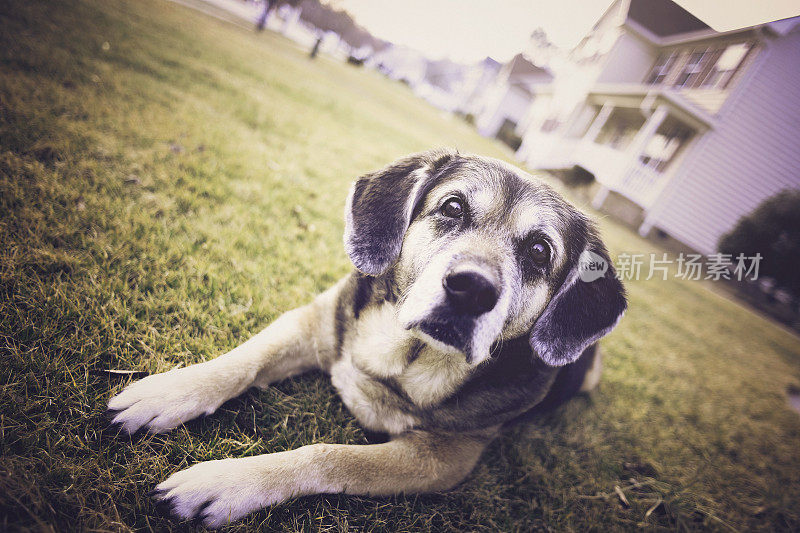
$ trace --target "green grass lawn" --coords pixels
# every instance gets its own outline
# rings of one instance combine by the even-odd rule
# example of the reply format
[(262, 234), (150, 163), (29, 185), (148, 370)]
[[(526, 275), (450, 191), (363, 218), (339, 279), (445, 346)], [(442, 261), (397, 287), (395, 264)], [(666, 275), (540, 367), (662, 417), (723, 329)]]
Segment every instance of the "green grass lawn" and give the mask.
[[(17, 1), (0, 3), (0, 445), (0, 530), (96, 530), (165, 529), (173, 523), (158, 514), (145, 494), (159, 481), (196, 461), (281, 451), (316, 442), (364, 443), (364, 436), (322, 375), (311, 375), (226, 403), (218, 413), (163, 436), (119, 437), (103, 429), (101, 416), (108, 398), (128, 381), (102, 373), (105, 368), (158, 372), (214, 357), (240, 343), (283, 312), (309, 300), (352, 268), (342, 248), (342, 209), (350, 180), (407, 153), (443, 145), (509, 159), (511, 153), (416, 99), (405, 86), (322, 57), (310, 62), (304, 51), (275, 35), (253, 33), (162, 0)], [(642, 526), (653, 529), (800, 530), (800, 416), (788, 408), (784, 390), (800, 383), (799, 339), (698, 283), (671, 280), (629, 282), (630, 309), (618, 328), (605, 340), (606, 368), (600, 390), (495, 441), (469, 479), (453, 491), (434, 495), (367, 498), (336, 495), (305, 497), (255, 514), (232, 529), (298, 530), (622, 530)], [(603, 219), (603, 233), (613, 252), (660, 251), (622, 226)], [(624, 506), (614, 487), (628, 498)]]

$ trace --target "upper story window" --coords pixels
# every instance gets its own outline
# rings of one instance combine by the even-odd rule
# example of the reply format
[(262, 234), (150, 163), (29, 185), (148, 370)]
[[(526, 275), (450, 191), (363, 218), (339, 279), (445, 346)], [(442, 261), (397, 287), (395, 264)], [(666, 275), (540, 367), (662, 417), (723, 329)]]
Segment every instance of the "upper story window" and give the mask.
[(686, 87), (694, 87), (699, 86), (704, 69), (711, 61), (713, 56), (716, 55), (716, 50), (709, 48), (705, 49), (693, 50), (686, 61), (680, 74), (675, 81), (675, 86)]
[(660, 54), (644, 82), (655, 85), (667, 83), (676, 87), (693, 88), (706, 88), (725, 89), (741, 66), (753, 47), (753, 43), (747, 42), (727, 45), (708, 46), (703, 48), (676, 50)]
[(752, 43), (738, 43), (730, 45), (721, 52), (715, 62), (711, 67), (701, 84), (702, 87), (724, 89), (729, 83), (733, 76), (742, 64), (744, 59), (752, 47)]
[(661, 84), (666, 77), (674, 64), (678, 55), (676, 50), (672, 52), (660, 54), (654, 66), (646, 79), (646, 83), (651, 84)]

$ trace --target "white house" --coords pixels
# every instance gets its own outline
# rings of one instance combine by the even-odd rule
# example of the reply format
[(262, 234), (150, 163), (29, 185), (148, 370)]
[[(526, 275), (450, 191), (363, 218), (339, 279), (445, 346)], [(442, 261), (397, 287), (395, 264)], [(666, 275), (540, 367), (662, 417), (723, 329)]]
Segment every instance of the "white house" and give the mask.
[(538, 67), (526, 59), (522, 54), (518, 54), (502, 67), (492, 83), (484, 93), (480, 112), (477, 116), (476, 125), (480, 134), (489, 137), (503, 137), (508, 134), (516, 134), (520, 123), (525, 117), (529, 107), (534, 100), (538, 89), (550, 84), (553, 78), (552, 74), (545, 69)]
[(446, 111), (455, 111), (463, 90), (464, 78), (469, 67), (446, 59), (427, 61), (423, 82), (413, 89), (415, 93), (436, 107)]
[(376, 53), (367, 61), (367, 65), (382, 72), (392, 79), (398, 80), (407, 83), (410, 87), (414, 88), (424, 81), (428, 63), (425, 57), (419, 52), (409, 47), (393, 44)]
[(503, 65), (490, 57), (486, 58), (470, 66), (465, 73), (460, 100), (455, 107), (455, 110), (465, 115), (477, 116), (483, 111), (484, 99), (485, 94), (496, 78)]
[(800, 19), (791, 19), (718, 34), (671, 0), (616, 0), (571, 54), (571, 69), (558, 74), (549, 89), (540, 91), (525, 120), (526, 130), (517, 156), (535, 168), (569, 168), (577, 165), (591, 172), (601, 186), (592, 203), (599, 208), (622, 197), (639, 208), (635, 221), (642, 235), (667, 235), (702, 253), (714, 253), (719, 237), (766, 198), (786, 188), (800, 187)]

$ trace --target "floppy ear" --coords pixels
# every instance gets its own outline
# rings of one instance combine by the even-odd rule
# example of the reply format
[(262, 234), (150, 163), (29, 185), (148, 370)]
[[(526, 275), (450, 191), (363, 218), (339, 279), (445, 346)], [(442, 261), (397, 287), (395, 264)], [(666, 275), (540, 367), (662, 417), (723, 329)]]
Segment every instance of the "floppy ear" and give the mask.
[(617, 278), (608, 254), (598, 239), (588, 245), (586, 249), (596, 255), (595, 259), (602, 258), (609, 267), (601, 277), (590, 281), (583, 281), (592, 277), (580, 275), (579, 265), (575, 265), (560, 289), (532, 328), (530, 342), (533, 351), (549, 366), (562, 366), (576, 361), (586, 348), (610, 332), (617, 323), (626, 309), (627, 305), (623, 286)]
[(346, 204), (344, 242), (346, 252), (357, 269), (366, 274), (376, 276), (386, 271), (398, 259), (402, 246), (402, 241), (414, 214), (414, 209), (456, 154), (449, 151), (428, 151), (401, 159), (378, 171), (358, 178), (351, 187)]

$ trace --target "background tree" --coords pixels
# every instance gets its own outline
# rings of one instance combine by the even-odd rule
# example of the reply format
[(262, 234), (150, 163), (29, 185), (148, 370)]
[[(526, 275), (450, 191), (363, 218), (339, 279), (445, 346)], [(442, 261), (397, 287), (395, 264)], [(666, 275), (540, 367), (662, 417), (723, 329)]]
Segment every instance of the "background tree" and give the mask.
[(752, 213), (741, 218), (733, 229), (721, 238), (718, 247), (721, 253), (733, 254), (734, 262), (737, 255), (741, 253), (751, 257), (760, 252), (762, 257), (759, 274), (773, 278), (779, 286), (791, 292), (795, 298), (800, 298), (800, 190), (786, 190), (763, 201)]
[(368, 45), (377, 50), (383, 47), (385, 43), (371, 35), (368, 31), (357, 24), (349, 13), (326, 4), (322, 3), (318, 0), (303, 0), (300, 4), (302, 9), (300, 17), (306, 22), (323, 31), (331, 31), (337, 33), (351, 48), (360, 48)]
[(288, 5), (295, 7), (300, 4), (303, 0), (263, 0), (263, 9), (256, 22), (256, 28), (259, 32), (263, 30), (270, 15), (274, 10), (283, 5)]

